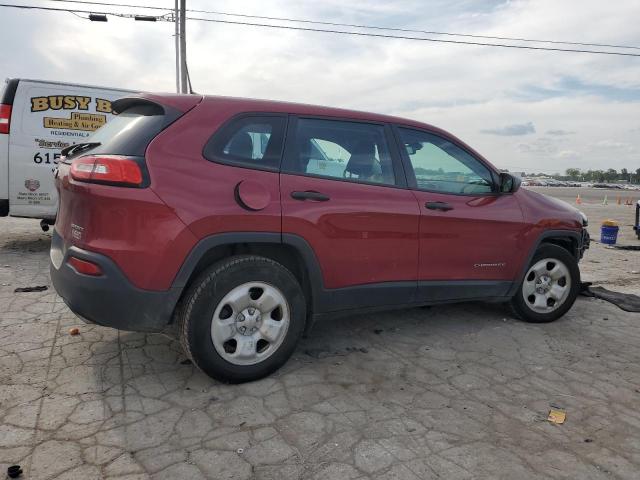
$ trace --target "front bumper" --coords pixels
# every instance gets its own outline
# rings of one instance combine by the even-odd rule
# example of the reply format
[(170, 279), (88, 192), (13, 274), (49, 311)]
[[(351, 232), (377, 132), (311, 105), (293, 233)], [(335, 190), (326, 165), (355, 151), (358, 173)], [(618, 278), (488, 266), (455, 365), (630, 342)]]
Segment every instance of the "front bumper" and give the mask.
[(590, 236), (586, 228), (583, 228), (582, 231), (581, 236), (580, 243), (578, 246), (578, 259), (582, 259), (583, 256), (585, 252), (590, 246)]
[[(176, 304), (181, 293), (181, 289), (170, 289), (166, 291), (152, 291), (140, 289), (131, 284), (115, 263), (106, 256), (72, 246), (66, 249), (63, 240), (54, 228), (50, 254), (50, 273), (54, 288), (71, 310), (85, 321), (122, 330), (148, 332), (157, 332), (163, 330), (170, 321)], [(93, 262), (101, 267), (103, 276), (92, 276), (79, 273), (66, 262), (70, 254), (78, 258)]]

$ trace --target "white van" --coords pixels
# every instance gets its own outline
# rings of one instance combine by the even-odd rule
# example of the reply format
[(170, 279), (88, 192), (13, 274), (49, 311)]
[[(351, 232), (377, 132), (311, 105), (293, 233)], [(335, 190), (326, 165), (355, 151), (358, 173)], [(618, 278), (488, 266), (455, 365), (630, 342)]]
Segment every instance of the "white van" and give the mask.
[(57, 209), (57, 195), (54, 185), (53, 173), (62, 149), (81, 141), (112, 118), (111, 101), (133, 92), (126, 90), (26, 79), (7, 79), (0, 95), (0, 216), (28, 217), (42, 219), (41, 226), (45, 231), (54, 221)]

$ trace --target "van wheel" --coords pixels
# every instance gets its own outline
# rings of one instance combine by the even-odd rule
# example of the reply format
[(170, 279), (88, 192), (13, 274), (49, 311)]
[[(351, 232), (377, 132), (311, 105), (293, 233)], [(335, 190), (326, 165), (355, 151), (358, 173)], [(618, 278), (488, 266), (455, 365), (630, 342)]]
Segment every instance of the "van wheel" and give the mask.
[(292, 354), (305, 326), (306, 316), (306, 302), (301, 288), (293, 274), (281, 264), (267, 258), (255, 256), (236, 256), (222, 261), (206, 269), (190, 287), (177, 313), (177, 319), (181, 342), (188, 357), (210, 377), (224, 382), (238, 383), (260, 379), (272, 373), (284, 364)]
[(525, 321), (533, 323), (546, 323), (556, 320), (565, 314), (573, 305), (579, 293), (580, 283), (580, 273), (577, 261), (567, 250), (556, 245), (546, 244), (539, 247), (534, 256), (516, 295), (511, 300), (510, 305), (515, 316)]

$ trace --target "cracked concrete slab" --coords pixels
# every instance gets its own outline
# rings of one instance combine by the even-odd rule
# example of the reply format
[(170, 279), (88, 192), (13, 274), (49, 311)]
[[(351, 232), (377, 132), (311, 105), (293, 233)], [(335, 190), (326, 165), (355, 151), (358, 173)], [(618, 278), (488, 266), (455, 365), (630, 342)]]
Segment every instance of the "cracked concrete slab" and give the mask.
[[(122, 332), (81, 323), (53, 292), (13, 293), (17, 286), (50, 285), (48, 270), (49, 235), (39, 231), (36, 221), (0, 218), (0, 468), (20, 463), (27, 479), (321, 479), (412, 479), (579, 478), (583, 479), (638, 478), (640, 464), (640, 318), (597, 299), (580, 298), (569, 314), (554, 324), (534, 325), (512, 320), (501, 306), (476, 303), (400, 311), (329, 320), (317, 325), (310, 339), (304, 339), (290, 361), (274, 376), (249, 384), (230, 386), (213, 381), (187, 363), (176, 340), (160, 335)], [(620, 282), (621, 270), (640, 266), (640, 254), (613, 252), (595, 244), (582, 266), (585, 277)], [(545, 421), (551, 404), (567, 410), (567, 422), (561, 426)], [(627, 291), (640, 286), (635, 276), (628, 279)], [(76, 337), (67, 333), (72, 326), (81, 329)]]

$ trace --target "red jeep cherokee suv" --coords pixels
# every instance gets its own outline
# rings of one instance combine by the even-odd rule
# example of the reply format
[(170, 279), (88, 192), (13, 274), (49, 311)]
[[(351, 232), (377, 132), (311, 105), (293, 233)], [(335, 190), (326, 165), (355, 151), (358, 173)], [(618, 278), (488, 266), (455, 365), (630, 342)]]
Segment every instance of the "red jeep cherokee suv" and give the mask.
[(193, 95), (144, 95), (120, 99), (113, 104), (118, 115), (83, 143), (66, 148), (56, 174), (60, 203), (51, 246), (51, 277), (57, 291), (74, 313), (90, 322), (123, 330), (159, 331), (176, 322), (185, 351), (197, 366), (216, 379), (239, 382), (261, 378), (279, 368), (292, 353), (303, 331), (318, 317), (329, 314), (474, 300), (509, 303), (517, 316), (531, 322), (549, 322), (562, 316), (573, 305), (581, 283), (578, 262), (588, 244), (584, 215), (565, 203), (519, 188), (519, 179), (501, 172), (466, 144), (438, 128), (414, 121), (375, 114), (290, 103)]

